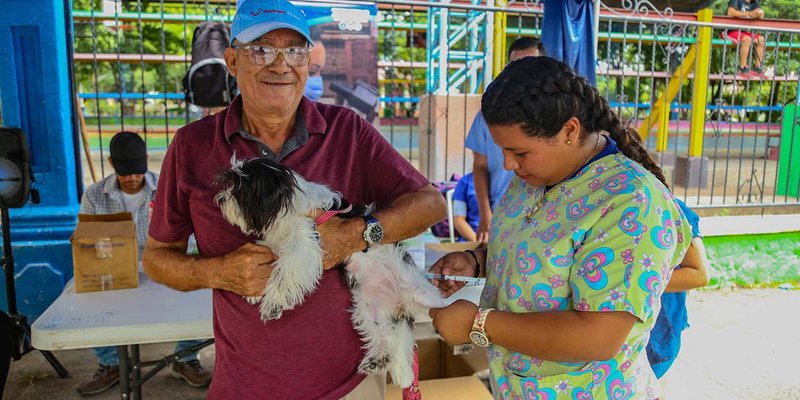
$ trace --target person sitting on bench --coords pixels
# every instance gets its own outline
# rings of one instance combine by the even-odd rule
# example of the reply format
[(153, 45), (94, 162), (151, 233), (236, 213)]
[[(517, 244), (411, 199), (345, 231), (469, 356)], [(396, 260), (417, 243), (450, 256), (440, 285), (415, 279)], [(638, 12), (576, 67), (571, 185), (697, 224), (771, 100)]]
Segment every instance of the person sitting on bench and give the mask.
[[(739, 61), (737, 75), (744, 78), (765, 78), (762, 68), (762, 64), (764, 60), (765, 46), (765, 39), (763, 35), (741, 30), (731, 30), (726, 32), (727, 37), (735, 43), (738, 43), (739, 55)], [(727, 11), (727, 15), (731, 17), (749, 19), (762, 19), (764, 16), (764, 11), (760, 6), (759, 0), (730, 0)], [(755, 42), (755, 53), (752, 68), (749, 67), (750, 48)]]

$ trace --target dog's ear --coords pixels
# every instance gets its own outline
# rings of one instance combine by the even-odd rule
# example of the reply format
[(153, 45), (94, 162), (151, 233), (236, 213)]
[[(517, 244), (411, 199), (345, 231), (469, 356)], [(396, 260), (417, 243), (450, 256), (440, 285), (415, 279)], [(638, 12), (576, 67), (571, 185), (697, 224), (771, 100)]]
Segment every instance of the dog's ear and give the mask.
[(289, 212), (293, 212), (292, 204), (297, 186), (297, 181), (291, 170), (282, 165), (267, 159), (254, 159), (246, 162), (240, 167), (241, 177), (240, 185), (235, 185), (232, 190), (232, 196), (239, 205), (243, 220), (256, 232), (260, 232), (270, 227), (276, 219)]

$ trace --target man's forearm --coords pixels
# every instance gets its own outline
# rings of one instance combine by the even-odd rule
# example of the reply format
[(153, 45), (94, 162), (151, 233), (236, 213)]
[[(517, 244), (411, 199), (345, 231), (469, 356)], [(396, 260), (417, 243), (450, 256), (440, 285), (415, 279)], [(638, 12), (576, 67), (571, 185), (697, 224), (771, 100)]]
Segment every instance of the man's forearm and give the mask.
[(727, 15), (731, 17), (740, 18), (744, 18), (749, 19), (753, 18), (753, 17), (750, 12), (746, 12), (730, 7), (729, 7), (727, 11)]
[(206, 259), (188, 254), (176, 247), (152, 245), (149, 241), (143, 256), (144, 271), (152, 281), (159, 283), (180, 291), (189, 291), (214, 287), (211, 268), (207, 265), (211, 259)]
[(422, 189), (399, 197), (386, 208), (375, 213), (375, 217), (380, 221), (384, 231), (384, 243), (394, 243), (418, 235), (434, 224), (446, 218), (447, 214), (447, 208), (444, 198), (436, 189), (429, 185)]
[[(432, 186), (428, 185), (421, 190), (401, 196), (385, 208), (375, 212), (374, 217), (380, 221), (384, 232), (383, 243), (394, 243), (417, 235), (444, 217), (446, 213), (446, 207), (443, 196)], [(363, 236), (366, 226), (365, 222), (360, 218), (334, 218), (316, 228), (320, 236), (322, 248), (324, 252), (323, 263), (323, 269), (334, 268), (353, 253), (363, 250), (367, 247), (367, 243)]]

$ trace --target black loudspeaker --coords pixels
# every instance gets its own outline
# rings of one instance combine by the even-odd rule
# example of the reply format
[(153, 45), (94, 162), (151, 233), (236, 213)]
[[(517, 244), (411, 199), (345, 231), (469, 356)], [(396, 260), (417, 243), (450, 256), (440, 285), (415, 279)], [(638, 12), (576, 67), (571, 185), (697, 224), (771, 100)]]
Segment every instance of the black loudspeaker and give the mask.
[(0, 127), (0, 208), (6, 209), (23, 207), (27, 202), (30, 196), (31, 178), (30, 153), (25, 135), (21, 129), (9, 127)]

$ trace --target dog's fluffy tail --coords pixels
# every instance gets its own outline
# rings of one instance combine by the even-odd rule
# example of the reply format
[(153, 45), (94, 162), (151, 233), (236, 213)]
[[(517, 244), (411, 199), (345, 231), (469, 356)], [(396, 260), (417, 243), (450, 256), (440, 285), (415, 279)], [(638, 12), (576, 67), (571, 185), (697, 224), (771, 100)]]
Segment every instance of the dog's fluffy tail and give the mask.
[(397, 322), (398, 325), (394, 332), (396, 336), (390, 342), (391, 347), (390, 352), (395, 358), (389, 362), (389, 372), (395, 385), (404, 388), (411, 386), (413, 379), (413, 348), (415, 343), (413, 331), (414, 318), (404, 318)]

